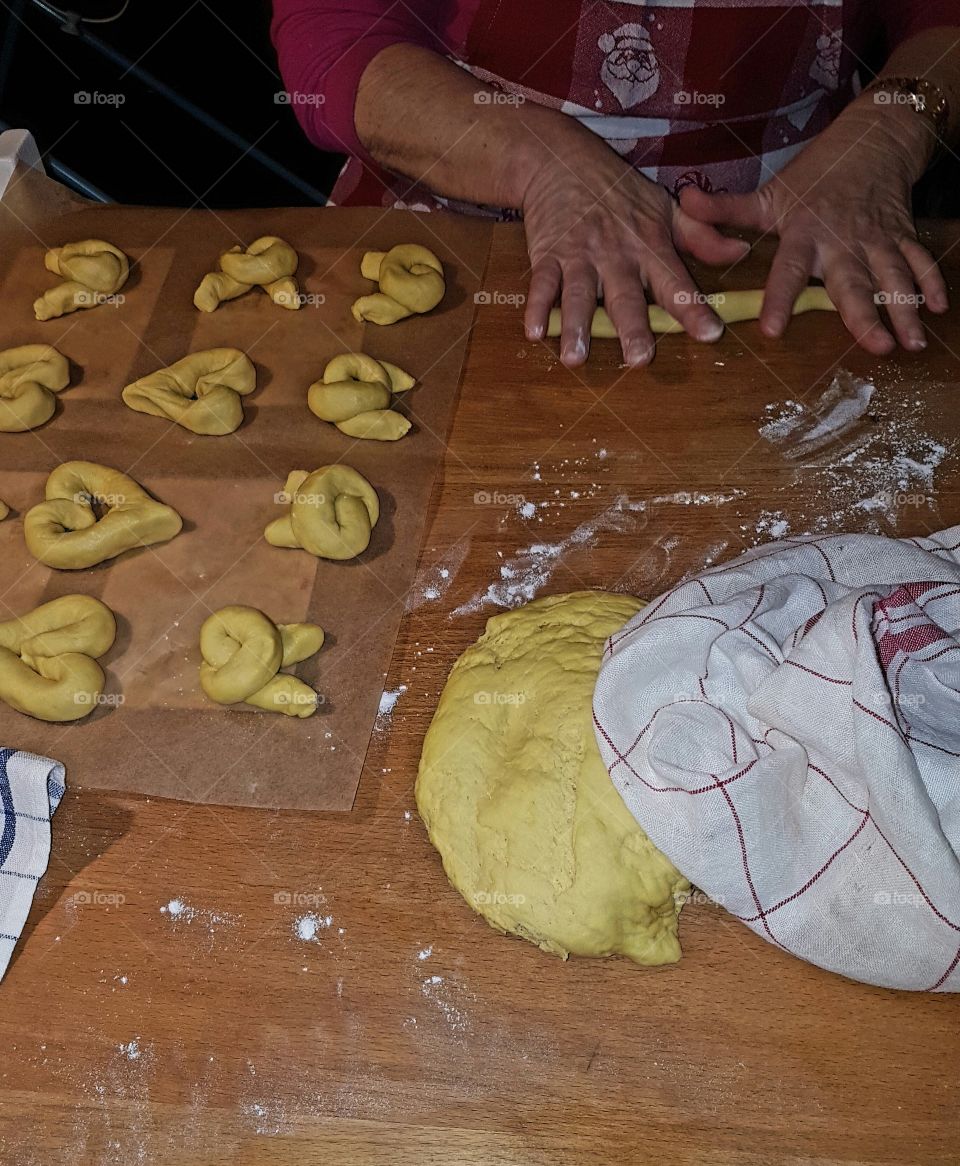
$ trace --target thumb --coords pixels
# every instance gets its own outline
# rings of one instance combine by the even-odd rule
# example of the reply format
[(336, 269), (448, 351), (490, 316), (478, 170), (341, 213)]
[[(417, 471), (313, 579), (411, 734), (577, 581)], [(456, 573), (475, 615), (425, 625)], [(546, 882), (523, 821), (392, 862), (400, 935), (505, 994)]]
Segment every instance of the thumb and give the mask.
[(767, 226), (758, 194), (707, 193), (694, 186), (687, 186), (680, 194), (681, 207), (691, 217), (705, 223), (735, 227), (745, 229), (764, 230)]
[(678, 207), (674, 213), (673, 236), (675, 245), (679, 251), (685, 252), (701, 262), (712, 265), (733, 265), (750, 252), (750, 245), (747, 241), (724, 235), (712, 225), (693, 219)]

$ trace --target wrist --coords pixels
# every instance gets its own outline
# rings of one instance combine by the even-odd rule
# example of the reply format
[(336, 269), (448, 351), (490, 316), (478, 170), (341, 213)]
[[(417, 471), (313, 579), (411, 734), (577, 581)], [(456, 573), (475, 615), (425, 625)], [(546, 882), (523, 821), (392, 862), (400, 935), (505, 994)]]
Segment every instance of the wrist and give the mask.
[(879, 142), (889, 154), (911, 187), (922, 177), (936, 152), (937, 144), (936, 133), (928, 118), (905, 102), (892, 100), (894, 95), (882, 89), (867, 88), (845, 109), (838, 120), (849, 117), (850, 122), (860, 125), (873, 142)]
[(567, 115), (542, 107), (536, 107), (525, 112), (522, 125), (522, 134), (513, 144), (511, 156), (506, 160), (511, 170), (517, 208), (522, 210), (533, 193), (545, 183), (552, 183), (559, 173), (563, 182), (586, 178), (595, 168), (599, 169), (615, 154), (602, 140)]

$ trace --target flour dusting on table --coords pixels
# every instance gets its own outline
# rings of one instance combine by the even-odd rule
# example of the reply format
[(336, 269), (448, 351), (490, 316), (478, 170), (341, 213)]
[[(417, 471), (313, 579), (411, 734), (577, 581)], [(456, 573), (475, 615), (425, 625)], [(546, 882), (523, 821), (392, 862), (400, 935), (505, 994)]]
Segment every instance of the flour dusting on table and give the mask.
[(669, 505), (721, 507), (744, 495), (744, 490), (733, 489), (719, 492), (682, 491), (634, 500), (623, 494), (596, 515), (581, 522), (566, 536), (554, 542), (537, 541), (519, 549), (499, 566), (499, 578), (454, 610), (451, 617), (473, 613), (489, 606), (516, 608), (532, 600), (549, 581), (568, 553), (576, 548), (592, 545), (600, 533), (610, 531), (625, 534), (644, 529), (648, 523), (650, 510)]
[[(754, 543), (801, 533), (838, 532), (848, 528), (887, 535), (897, 533), (902, 510), (919, 508), (930, 513), (930, 522), (936, 525), (936, 475), (943, 462), (954, 453), (952, 445), (940, 439), (935, 419), (927, 416), (927, 402), (915, 385), (892, 383), (881, 389), (874, 383), (842, 370), (809, 408), (794, 400), (770, 404), (757, 432), (797, 466), (789, 493), (814, 498), (807, 511), (764, 510), (756, 521)], [(749, 523), (739, 528), (749, 535)]]

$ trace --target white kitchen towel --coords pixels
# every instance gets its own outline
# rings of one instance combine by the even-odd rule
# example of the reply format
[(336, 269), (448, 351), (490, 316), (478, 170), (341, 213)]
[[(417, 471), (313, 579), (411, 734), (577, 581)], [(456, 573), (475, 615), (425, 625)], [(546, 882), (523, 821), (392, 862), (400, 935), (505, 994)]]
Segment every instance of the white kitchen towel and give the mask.
[(766, 940), (822, 967), (868, 983), (917, 990), (960, 991), (960, 525), (930, 538), (892, 540), (866, 534), (802, 538), (764, 546), (678, 585), (645, 608), (608, 641), (594, 696), (594, 720), (598, 745), (612, 779), (635, 818), (684, 875)]
[(48, 865), (51, 842), (50, 821), (65, 791), (65, 770), (60, 763), (25, 752), (0, 747), (0, 980), (4, 975), (29, 912), (36, 887)]

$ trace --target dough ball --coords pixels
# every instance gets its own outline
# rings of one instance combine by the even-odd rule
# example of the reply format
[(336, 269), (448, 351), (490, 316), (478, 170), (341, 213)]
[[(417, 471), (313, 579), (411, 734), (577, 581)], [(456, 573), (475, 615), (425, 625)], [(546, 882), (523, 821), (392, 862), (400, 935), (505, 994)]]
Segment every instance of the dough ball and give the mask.
[(558, 956), (622, 954), (640, 964), (655, 965), (679, 960), (678, 914), (690, 885), (648, 838), (622, 802), (599, 756), (592, 725), (592, 697), (604, 642), (644, 604), (621, 594), (588, 591), (542, 599), (489, 620), (484, 635), (454, 664), (424, 743), (416, 789), (417, 806), (452, 884), (495, 929), (521, 936)]

